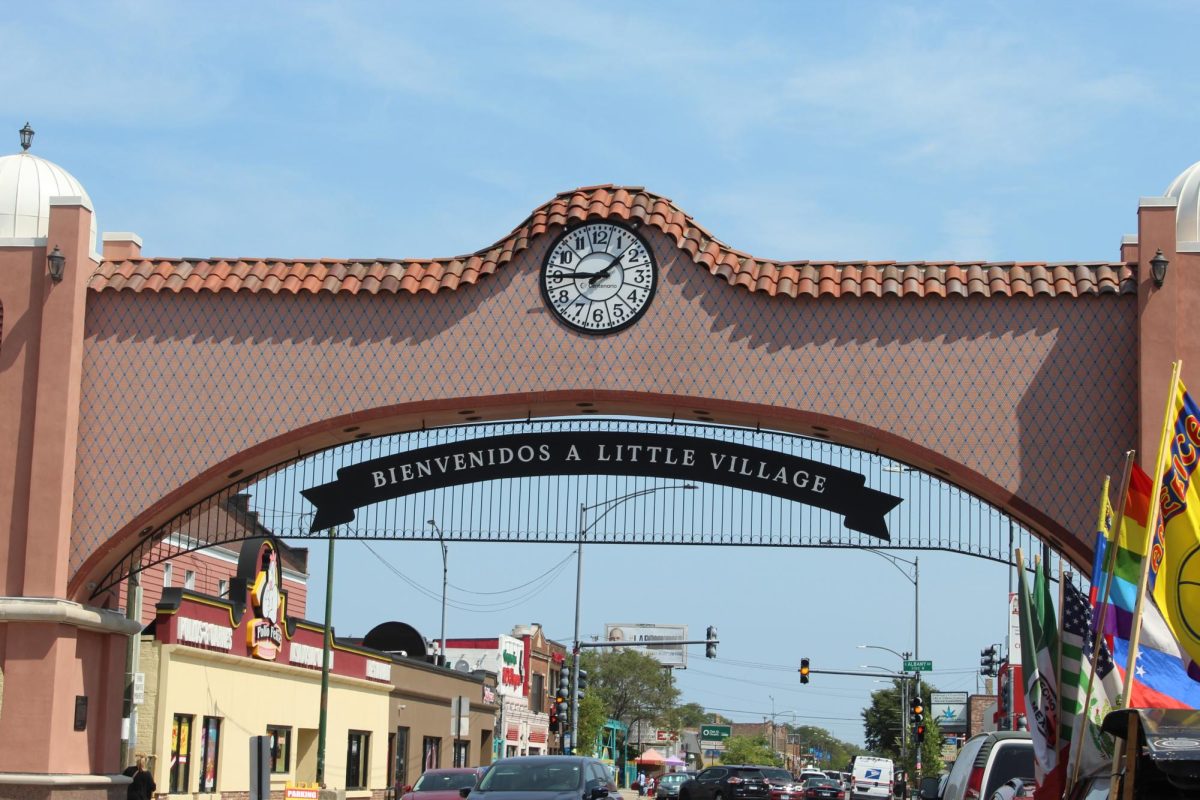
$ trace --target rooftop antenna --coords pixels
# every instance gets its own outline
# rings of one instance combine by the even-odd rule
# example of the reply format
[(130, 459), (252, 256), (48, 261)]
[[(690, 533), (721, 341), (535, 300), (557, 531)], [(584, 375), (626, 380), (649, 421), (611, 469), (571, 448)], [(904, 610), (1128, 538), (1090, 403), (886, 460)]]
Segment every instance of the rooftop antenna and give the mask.
[(35, 132), (30, 126), (29, 122), (27, 121), (22, 129), (19, 130), (22, 152), (26, 151), (30, 148), (31, 142)]

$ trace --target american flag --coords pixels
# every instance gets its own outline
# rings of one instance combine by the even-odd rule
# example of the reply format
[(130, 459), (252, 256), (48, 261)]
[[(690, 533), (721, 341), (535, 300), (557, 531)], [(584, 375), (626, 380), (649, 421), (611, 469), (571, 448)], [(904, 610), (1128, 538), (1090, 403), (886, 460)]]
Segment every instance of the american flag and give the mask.
[[(1096, 634), (1092, 609), (1088, 597), (1068, 581), (1064, 605), (1064, 634), (1081, 635), (1084, 645), (1084, 652), (1089, 659), (1095, 645)], [(1099, 678), (1103, 679), (1115, 668), (1107, 642), (1102, 642), (1096, 667), (1096, 673)]]

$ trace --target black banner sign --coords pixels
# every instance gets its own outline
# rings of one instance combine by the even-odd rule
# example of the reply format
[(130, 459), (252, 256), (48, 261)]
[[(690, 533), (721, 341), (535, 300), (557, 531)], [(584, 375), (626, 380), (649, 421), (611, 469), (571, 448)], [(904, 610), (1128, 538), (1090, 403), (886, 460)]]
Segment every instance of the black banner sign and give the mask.
[(445, 487), (498, 479), (556, 475), (621, 475), (666, 478), (723, 485), (777, 497), (828, 510), (844, 517), (844, 526), (889, 542), (890, 538), (884, 518), (902, 499), (866, 487), (864, 475), (768, 449), (696, 437), (635, 432), (551, 432), (507, 435), (455, 442), (409, 451), (340, 468), (337, 480), (300, 492), (318, 509), (310, 528), (313, 532), (353, 521), (356, 509), (394, 498)]

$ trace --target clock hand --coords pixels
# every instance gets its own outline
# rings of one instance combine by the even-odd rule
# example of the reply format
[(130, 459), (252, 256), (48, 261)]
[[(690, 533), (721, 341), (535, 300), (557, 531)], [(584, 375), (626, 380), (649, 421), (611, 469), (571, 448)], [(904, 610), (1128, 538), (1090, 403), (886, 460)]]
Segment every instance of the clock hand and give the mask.
[(604, 269), (596, 273), (589, 278), (589, 285), (593, 285), (598, 281), (605, 277), (611, 272), (613, 268), (623, 257), (624, 253), (615, 256)]

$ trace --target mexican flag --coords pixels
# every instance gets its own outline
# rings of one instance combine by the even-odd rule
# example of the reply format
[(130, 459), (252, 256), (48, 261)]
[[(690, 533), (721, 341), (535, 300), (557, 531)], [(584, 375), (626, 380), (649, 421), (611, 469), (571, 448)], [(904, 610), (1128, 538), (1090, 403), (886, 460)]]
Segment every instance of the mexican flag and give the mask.
[[(1035, 776), (1039, 789), (1037, 796), (1050, 796), (1040, 790), (1052, 790), (1046, 780), (1056, 773), (1060, 755), (1059, 696), (1057, 682), (1058, 630), (1045, 563), (1038, 568), (1032, 595), (1028, 590), (1024, 569), (1019, 569), (1019, 617), (1022, 641), (1021, 652), (1027, 720), (1035, 755)], [(1061, 797), (1062, 789), (1059, 785), (1057, 797)]]

